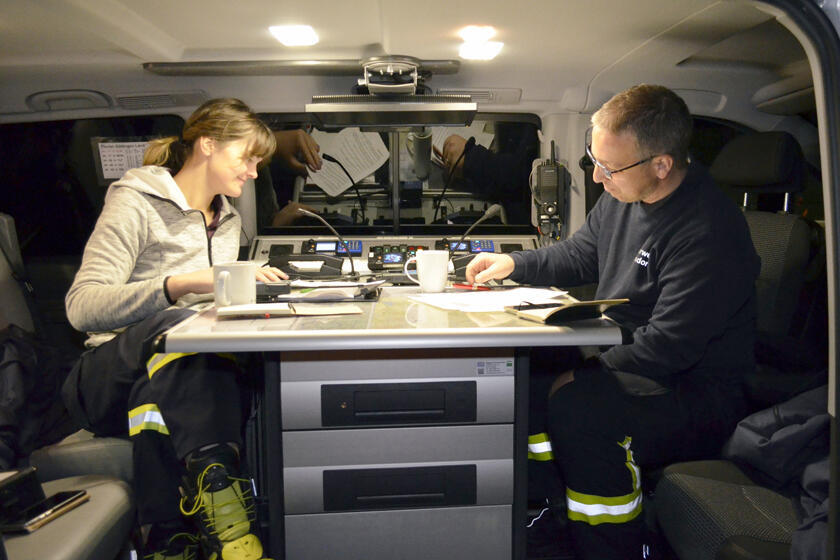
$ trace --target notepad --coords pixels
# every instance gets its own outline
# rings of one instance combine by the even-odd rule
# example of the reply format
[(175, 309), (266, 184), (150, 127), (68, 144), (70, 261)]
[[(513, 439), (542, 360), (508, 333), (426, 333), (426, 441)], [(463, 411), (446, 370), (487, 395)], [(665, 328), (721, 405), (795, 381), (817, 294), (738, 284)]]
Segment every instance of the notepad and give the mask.
[(629, 302), (629, 299), (622, 298), (620, 299), (607, 299), (583, 301), (571, 300), (558, 303), (523, 304), (515, 306), (506, 306), (504, 310), (521, 318), (545, 324), (557, 324), (566, 322), (600, 317), (605, 310), (615, 305)]

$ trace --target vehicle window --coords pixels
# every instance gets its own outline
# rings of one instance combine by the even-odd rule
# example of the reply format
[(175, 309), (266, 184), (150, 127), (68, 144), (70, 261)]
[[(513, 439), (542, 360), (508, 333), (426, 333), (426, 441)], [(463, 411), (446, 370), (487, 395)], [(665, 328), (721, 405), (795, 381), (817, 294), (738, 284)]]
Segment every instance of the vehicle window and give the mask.
[(0, 125), (0, 153), (4, 154), (4, 179), (0, 201), (0, 211), (11, 215), (15, 220), (19, 241), (24, 258), (80, 254), (91, 232), (103, 203), (106, 186), (97, 174), (91, 139), (95, 137), (130, 138), (146, 138), (180, 133), (183, 123), (181, 117), (168, 115), (5, 124)]

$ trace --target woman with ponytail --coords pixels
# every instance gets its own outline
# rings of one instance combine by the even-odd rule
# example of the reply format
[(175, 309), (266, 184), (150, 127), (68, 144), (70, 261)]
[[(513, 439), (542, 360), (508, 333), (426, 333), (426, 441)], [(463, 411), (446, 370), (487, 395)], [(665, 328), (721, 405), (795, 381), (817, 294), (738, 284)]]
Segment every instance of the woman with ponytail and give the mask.
[[(101, 215), (86, 246), (80, 268), (66, 297), (67, 316), (75, 328), (89, 332), (88, 347), (64, 384), (63, 397), (76, 423), (98, 435), (129, 435), (133, 442), (135, 495), (140, 526), (138, 544), (147, 558), (190, 558), (200, 542), (206, 556), (230, 560), (263, 558), (260, 540), (255, 534), (255, 510), (247, 475), (240, 470), (244, 419), (249, 407), (248, 377), (231, 354), (156, 354), (152, 347), (157, 336), (212, 300), (212, 264), (237, 260), (241, 219), (227, 198), (240, 196), (245, 181), (256, 176), (258, 166), (276, 151), (275, 135), (241, 100), (216, 98), (203, 104), (187, 119), (180, 138), (170, 137), (153, 141), (145, 154), (143, 167), (131, 170), (110, 186)], [(276, 281), (287, 278), (278, 268), (259, 267), (255, 280)]]

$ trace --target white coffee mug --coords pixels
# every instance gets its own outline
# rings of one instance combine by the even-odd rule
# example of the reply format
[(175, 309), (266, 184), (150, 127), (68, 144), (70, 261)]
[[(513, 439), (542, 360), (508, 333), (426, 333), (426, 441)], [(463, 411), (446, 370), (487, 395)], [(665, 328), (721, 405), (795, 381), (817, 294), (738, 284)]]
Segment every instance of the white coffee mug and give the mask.
[(233, 305), (254, 304), (256, 300), (256, 263), (249, 261), (238, 261), (213, 265), (214, 295), (216, 306), (221, 307)]
[[(404, 265), (404, 272), (409, 279), (415, 283), (419, 284), (422, 292), (439, 292), (443, 291), (446, 285), (448, 275), (449, 255), (449, 251), (445, 250), (418, 250), (415, 256), (409, 258)], [(408, 264), (416, 261), (417, 276), (419, 280), (415, 279), (408, 271)]]

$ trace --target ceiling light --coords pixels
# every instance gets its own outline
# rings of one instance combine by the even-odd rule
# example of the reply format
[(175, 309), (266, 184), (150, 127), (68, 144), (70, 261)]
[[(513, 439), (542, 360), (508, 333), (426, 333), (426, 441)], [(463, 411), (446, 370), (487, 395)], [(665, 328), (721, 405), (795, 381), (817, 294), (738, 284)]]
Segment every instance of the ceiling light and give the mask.
[(313, 28), (307, 25), (286, 25), (284, 26), (273, 26), (269, 27), (270, 33), (280, 42), (285, 46), (291, 47), (296, 46), (308, 46), (316, 44), (319, 39)]
[(504, 45), (504, 42), (488, 41), (482, 42), (464, 42), (459, 49), (459, 57), (471, 60), (488, 60), (492, 59), (499, 54)]
[(496, 30), (491, 26), (484, 26), (470, 25), (459, 31), (459, 36), (466, 42), (486, 42), (495, 36)]

